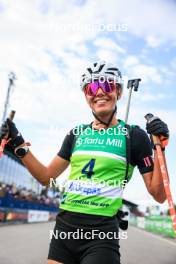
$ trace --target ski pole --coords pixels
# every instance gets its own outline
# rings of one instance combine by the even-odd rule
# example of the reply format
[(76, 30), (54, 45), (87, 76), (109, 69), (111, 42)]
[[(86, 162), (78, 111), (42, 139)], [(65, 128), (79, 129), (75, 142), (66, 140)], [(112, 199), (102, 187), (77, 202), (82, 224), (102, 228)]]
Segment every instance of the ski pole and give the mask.
[[(172, 197), (171, 191), (170, 190), (169, 177), (167, 168), (166, 161), (164, 157), (163, 153), (161, 149), (161, 143), (159, 137), (152, 135), (153, 144), (155, 145), (158, 159), (162, 176), (164, 187), (168, 203), (169, 207), (169, 210), (172, 222), (175, 235), (176, 237), (176, 212), (174, 207), (174, 203)], [(150, 114), (145, 115), (147, 122), (151, 122), (155, 118), (152, 114), (148, 113)]]
[[(0, 158), (2, 158), (3, 153), (5, 146), (7, 143), (7, 139), (2, 139), (0, 147)], [(15, 113), (16, 112), (12, 110), (10, 113), (9, 118), (11, 120), (13, 120)]]
[(127, 105), (125, 119), (125, 123), (127, 124), (129, 112), (130, 105), (132, 92), (132, 91), (134, 87), (134, 91), (138, 91), (139, 83), (141, 80), (142, 79), (137, 78), (139, 79), (134, 79), (128, 80), (127, 89), (129, 89), (129, 93)]

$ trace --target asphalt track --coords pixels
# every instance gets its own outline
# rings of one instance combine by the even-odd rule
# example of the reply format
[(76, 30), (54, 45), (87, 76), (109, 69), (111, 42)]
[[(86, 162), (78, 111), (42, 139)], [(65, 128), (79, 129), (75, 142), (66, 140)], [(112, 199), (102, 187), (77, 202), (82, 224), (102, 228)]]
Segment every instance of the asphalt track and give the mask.
[[(53, 221), (52, 223), (48, 223), (26, 224), (22, 225), (0, 226), (0, 263), (5, 264), (42, 264), (46, 263), (47, 254), (49, 245), (49, 233), (52, 229), (54, 225)], [(163, 238), (138, 229), (134, 227), (130, 227), (128, 231), (128, 238), (125, 240), (121, 240), (121, 256), (122, 264), (176, 264), (176, 241), (168, 239)]]

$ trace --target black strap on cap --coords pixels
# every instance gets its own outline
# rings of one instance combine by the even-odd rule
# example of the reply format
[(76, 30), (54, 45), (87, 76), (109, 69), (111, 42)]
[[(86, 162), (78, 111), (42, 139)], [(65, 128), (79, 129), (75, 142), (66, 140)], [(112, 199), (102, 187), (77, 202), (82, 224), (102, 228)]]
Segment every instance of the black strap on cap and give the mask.
[(115, 108), (112, 113), (108, 121), (108, 122), (103, 121), (92, 111), (93, 114), (96, 119), (101, 123), (107, 126), (108, 127), (112, 120), (114, 115), (115, 114), (117, 110), (117, 106), (115, 106)]

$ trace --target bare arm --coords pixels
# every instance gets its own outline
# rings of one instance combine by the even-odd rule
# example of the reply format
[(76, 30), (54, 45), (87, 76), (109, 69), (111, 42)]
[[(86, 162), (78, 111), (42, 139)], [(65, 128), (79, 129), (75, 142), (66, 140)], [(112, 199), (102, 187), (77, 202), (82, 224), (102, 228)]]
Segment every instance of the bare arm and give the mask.
[(166, 196), (163, 183), (162, 177), (159, 164), (158, 158), (155, 150), (154, 152), (154, 168), (153, 172), (149, 172), (142, 175), (146, 186), (148, 191), (153, 197), (157, 202), (162, 203), (166, 200)]
[[(37, 180), (43, 185), (48, 185), (50, 181), (50, 178), (54, 179), (60, 175), (68, 166), (69, 162), (66, 157), (65, 159), (64, 159), (58, 156), (55, 157), (48, 166), (43, 165), (30, 151), (22, 158), (21, 159), (22, 161), (26, 167), (36, 180)], [(16, 125), (9, 119), (7, 119), (0, 129), (0, 141), (5, 138), (7, 139), (9, 143), (7, 144), (11, 145), (11, 147), (15, 149), (26, 145), (24, 140), (21, 134), (16, 127)], [(71, 144), (67, 136), (65, 140), (66, 141), (67, 139), (68, 143), (66, 145), (66, 150), (72, 149), (71, 148)]]
[(55, 179), (56, 178), (68, 167), (69, 163), (70, 162), (58, 156), (55, 157), (48, 166), (44, 166), (30, 151), (25, 155), (25, 157), (21, 159), (24, 164), (28, 170), (33, 176), (33, 177), (43, 185), (48, 185), (50, 181), (50, 177), (51, 178)]

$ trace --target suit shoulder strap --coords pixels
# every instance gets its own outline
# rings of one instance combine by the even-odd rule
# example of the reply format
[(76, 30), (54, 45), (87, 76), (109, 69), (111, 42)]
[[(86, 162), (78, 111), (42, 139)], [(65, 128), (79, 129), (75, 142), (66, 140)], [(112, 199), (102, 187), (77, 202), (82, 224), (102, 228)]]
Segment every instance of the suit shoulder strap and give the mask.
[(81, 131), (84, 131), (88, 126), (89, 128), (90, 124), (84, 124), (82, 125), (81, 125), (75, 128), (76, 130), (77, 128), (76, 132), (77, 130), (76, 134), (73, 134), (73, 138), (71, 152), (72, 153), (75, 146), (76, 141), (79, 136), (81, 133)]
[(126, 184), (129, 180), (128, 175), (129, 170), (129, 166), (131, 159), (131, 139), (134, 128), (139, 127), (135, 125), (131, 125), (131, 126), (127, 124), (125, 124), (125, 128), (127, 129), (126, 140), (126, 164), (125, 179)]

